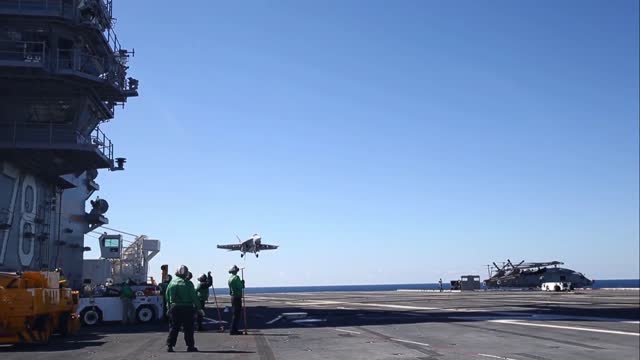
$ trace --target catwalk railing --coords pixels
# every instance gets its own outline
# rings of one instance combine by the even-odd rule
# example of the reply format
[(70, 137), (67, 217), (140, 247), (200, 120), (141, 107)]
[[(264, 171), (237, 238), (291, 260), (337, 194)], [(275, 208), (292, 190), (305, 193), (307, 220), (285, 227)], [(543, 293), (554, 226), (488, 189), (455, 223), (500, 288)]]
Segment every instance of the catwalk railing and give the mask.
[(9, 63), (14, 66), (39, 66), (43, 67), (47, 61), (46, 54), (46, 46), (45, 42), (22, 41), (0, 40), (0, 62), (4, 62)]
[(83, 134), (79, 131), (67, 125), (54, 124), (53, 122), (32, 124), (15, 122), (11, 123), (0, 123), (0, 146), (4, 147), (27, 148), (45, 148), (54, 149), (58, 148), (63, 149), (78, 146), (95, 149), (112, 162), (114, 158), (114, 147), (112, 142), (98, 126), (88, 134)]

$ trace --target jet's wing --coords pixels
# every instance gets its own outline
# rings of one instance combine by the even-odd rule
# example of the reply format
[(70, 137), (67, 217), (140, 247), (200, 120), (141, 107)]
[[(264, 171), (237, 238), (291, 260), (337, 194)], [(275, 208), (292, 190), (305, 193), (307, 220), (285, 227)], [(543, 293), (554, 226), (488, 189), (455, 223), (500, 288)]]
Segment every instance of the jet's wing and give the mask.
[(217, 248), (220, 249), (224, 249), (232, 251), (237, 251), (241, 250), (241, 244), (230, 244), (228, 245), (217, 245)]
[(259, 250), (274, 250), (278, 248), (278, 246), (276, 245), (261, 244), (260, 243)]

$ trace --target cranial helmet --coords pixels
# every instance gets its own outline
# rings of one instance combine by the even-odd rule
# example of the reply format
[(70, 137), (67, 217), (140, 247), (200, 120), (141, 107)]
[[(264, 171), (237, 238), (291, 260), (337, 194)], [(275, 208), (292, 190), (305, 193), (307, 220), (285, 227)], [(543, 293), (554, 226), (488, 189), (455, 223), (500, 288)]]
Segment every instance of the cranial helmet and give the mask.
[(181, 265), (179, 269), (177, 270), (175, 275), (178, 277), (182, 278), (186, 278), (188, 276), (189, 272), (189, 270), (187, 266), (185, 265)]
[(207, 278), (205, 274), (202, 274), (198, 279), (199, 282), (206, 282)]

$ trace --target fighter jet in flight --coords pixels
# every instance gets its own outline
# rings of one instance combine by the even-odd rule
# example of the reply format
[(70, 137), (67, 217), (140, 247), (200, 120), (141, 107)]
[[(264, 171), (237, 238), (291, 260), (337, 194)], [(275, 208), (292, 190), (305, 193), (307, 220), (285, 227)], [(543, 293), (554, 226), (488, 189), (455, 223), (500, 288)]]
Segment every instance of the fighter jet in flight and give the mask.
[(240, 251), (243, 258), (246, 253), (254, 253), (257, 258), (259, 255), (259, 251), (264, 250), (274, 250), (279, 247), (276, 245), (261, 244), (261, 238), (258, 234), (254, 234), (252, 237), (244, 241), (243, 241), (237, 236), (239, 243), (237, 244), (221, 245), (217, 245), (217, 248), (221, 249), (225, 249), (231, 251)]

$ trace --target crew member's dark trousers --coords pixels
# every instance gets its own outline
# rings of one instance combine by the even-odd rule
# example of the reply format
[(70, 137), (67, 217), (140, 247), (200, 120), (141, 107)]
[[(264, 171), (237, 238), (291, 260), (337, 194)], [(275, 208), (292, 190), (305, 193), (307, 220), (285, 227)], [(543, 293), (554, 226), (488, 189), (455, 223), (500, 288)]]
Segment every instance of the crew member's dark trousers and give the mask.
[(240, 320), (242, 311), (242, 297), (240, 296), (233, 296), (232, 299), (232, 317), (230, 333), (238, 332), (238, 324)]
[(190, 306), (175, 306), (169, 311), (170, 315), (170, 329), (167, 341), (167, 346), (172, 347), (176, 345), (178, 334), (182, 326), (183, 328), (185, 342), (188, 348), (192, 348), (195, 346), (194, 337), (194, 324), (193, 320), (194, 314), (194, 308)]
[(163, 297), (163, 312), (162, 317), (163, 315), (163, 320), (168, 321), (169, 321), (169, 314), (167, 312), (167, 306), (166, 299), (165, 301)]
[[(203, 324), (203, 315), (202, 315), (199, 313), (198, 312), (197, 319), (198, 331), (202, 331), (203, 329), (202, 322)], [(205, 300), (200, 300), (201, 308), (204, 312), (205, 306)]]

